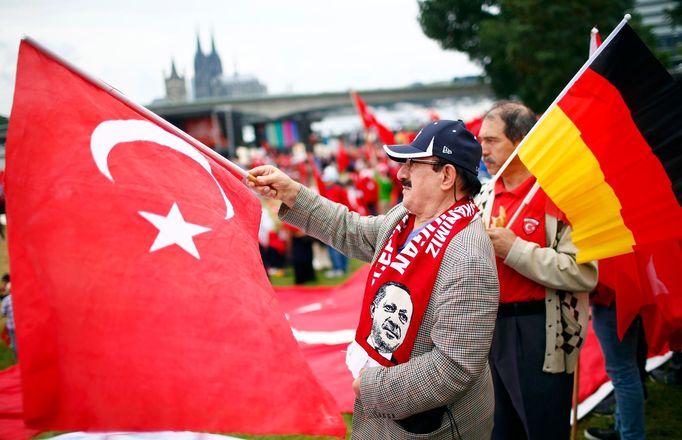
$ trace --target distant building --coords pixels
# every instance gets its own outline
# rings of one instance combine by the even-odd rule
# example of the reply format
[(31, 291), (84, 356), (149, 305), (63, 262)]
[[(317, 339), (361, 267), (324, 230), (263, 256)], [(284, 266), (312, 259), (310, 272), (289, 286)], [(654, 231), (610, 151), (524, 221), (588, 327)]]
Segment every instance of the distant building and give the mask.
[(195, 74), (193, 82), (194, 92), (194, 98), (197, 99), (215, 97), (233, 97), (258, 96), (267, 94), (267, 88), (253, 76), (242, 76), (237, 73), (235, 68), (233, 76), (229, 77), (223, 76), (223, 71), (221, 59), (216, 50), (214, 38), (211, 38), (211, 52), (207, 55), (203, 53), (198, 35), (197, 37), (197, 47), (194, 60), (194, 66)]
[(165, 78), (166, 96), (166, 100), (174, 102), (183, 102), (187, 100), (187, 92), (185, 78), (178, 75), (173, 59), (171, 62), (171, 72), (169, 77)]
[(668, 11), (674, 8), (678, 2), (667, 0), (635, 0), (635, 9), (642, 17), (642, 23), (650, 27), (655, 37), (658, 50), (669, 54), (671, 58), (671, 65), (673, 68), (682, 66), (682, 56), (680, 47), (682, 44), (682, 27), (678, 26), (672, 26), (669, 18)]
[(232, 77), (222, 77), (220, 81), (225, 92), (225, 96), (234, 97), (257, 96), (267, 94), (267, 87), (261, 83), (253, 76), (240, 75), (236, 72)]

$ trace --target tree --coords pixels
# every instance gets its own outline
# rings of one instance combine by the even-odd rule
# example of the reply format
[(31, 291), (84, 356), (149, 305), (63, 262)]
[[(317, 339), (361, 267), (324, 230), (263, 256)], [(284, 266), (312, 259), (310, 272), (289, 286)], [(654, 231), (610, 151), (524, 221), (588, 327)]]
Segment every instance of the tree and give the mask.
[[(671, 9), (667, 10), (668, 19), (670, 23), (673, 28), (682, 27), (682, 0), (677, 0)], [(682, 56), (682, 43), (677, 43), (677, 54)]]
[(672, 8), (667, 11), (669, 16), (670, 21), (673, 26), (682, 26), (682, 0), (677, 0)]
[[(438, 41), (442, 48), (466, 52), (472, 60), (480, 64), (490, 79), (493, 92), (500, 98), (518, 98), (536, 111), (544, 111), (588, 58), (589, 31), (596, 25), (604, 38), (621, 20), (626, 12), (632, 13), (634, 0), (600, 0), (561, 2), (551, 2), (536, 0), (418, 0), (420, 13), (419, 20), (423, 31), (428, 37)], [(635, 13), (630, 23), (646, 41), (651, 42), (651, 33), (638, 25), (637, 17)]]

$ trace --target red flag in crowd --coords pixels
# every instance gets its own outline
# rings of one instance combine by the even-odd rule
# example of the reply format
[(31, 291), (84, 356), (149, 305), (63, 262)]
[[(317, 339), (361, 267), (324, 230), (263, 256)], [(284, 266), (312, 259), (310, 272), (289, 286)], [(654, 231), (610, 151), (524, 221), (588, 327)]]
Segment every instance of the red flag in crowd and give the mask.
[(347, 168), (350, 163), (350, 160), (343, 139), (339, 137), (338, 142), (338, 149), (336, 157), (337, 165), (339, 172), (345, 172)]
[(364, 127), (368, 130), (372, 128), (376, 130), (380, 141), (385, 144), (396, 144), (395, 139), (392, 131), (384, 125), (380, 123), (367, 107), (364, 101), (357, 92), (351, 90), (351, 96), (358, 112), (362, 119)]
[(314, 181), (320, 195), (326, 198), (326, 188), (321, 176), (320, 171), (314, 156), (313, 153), (308, 153), (308, 162), (310, 165)]
[(679, 275), (679, 269), (682, 265), (682, 242), (669, 241), (646, 245), (635, 246), (634, 252), (599, 261), (599, 277), (600, 283), (615, 291), (616, 296), (618, 331), (621, 338), (624, 334), (632, 321), (638, 314), (642, 316), (645, 332), (650, 349), (654, 352), (659, 352), (667, 342), (673, 350), (682, 349), (682, 279)]
[(10, 346), (11, 342), (8, 330), (6, 326), (5, 325), (0, 333), (0, 342), (2, 342), (8, 349)]
[(9, 223), (8, 238), (26, 423), (42, 430), (131, 431), (176, 430), (256, 433), (301, 433), (343, 436), (346, 428), (331, 396), (315, 381), (280, 310), (259, 257), (257, 237), (261, 207), (256, 197), (223, 165), (157, 117), (105, 88), (30, 41), (21, 41), (14, 101), (8, 136), (6, 182)]
[(482, 123), (483, 119), (482, 115), (466, 122), (465, 123), (466, 128), (475, 136), (478, 136)]

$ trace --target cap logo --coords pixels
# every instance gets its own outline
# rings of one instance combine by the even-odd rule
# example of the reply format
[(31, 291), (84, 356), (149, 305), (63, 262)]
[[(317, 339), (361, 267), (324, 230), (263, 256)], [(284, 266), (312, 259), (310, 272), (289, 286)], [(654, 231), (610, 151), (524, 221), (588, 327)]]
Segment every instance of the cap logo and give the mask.
[(452, 154), (452, 149), (451, 151), (448, 147), (444, 146), (443, 147), (442, 152), (446, 154)]

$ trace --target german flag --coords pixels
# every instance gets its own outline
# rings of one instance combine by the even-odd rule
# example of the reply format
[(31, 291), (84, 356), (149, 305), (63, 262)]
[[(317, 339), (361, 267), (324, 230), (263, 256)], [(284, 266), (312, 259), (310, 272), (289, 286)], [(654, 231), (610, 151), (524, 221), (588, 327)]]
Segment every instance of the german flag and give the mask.
[(682, 87), (668, 73), (625, 21), (604, 43), (543, 116), (519, 147), (518, 155), (554, 203), (565, 213), (573, 228), (573, 241), (578, 249), (577, 262), (584, 262), (632, 252), (634, 245), (682, 239)]

